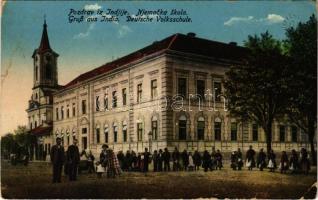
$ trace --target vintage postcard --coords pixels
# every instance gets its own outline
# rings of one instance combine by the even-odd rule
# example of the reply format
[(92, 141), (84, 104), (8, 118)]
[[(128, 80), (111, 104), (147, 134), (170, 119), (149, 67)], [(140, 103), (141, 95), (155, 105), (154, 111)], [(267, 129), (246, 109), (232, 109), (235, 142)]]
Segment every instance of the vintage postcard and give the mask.
[(317, 26), (316, 1), (1, 1), (1, 96), (0, 100), (1, 168), (1, 196), (5, 199), (183, 199), (211, 198), (250, 199), (312, 199), (316, 198), (317, 184)]

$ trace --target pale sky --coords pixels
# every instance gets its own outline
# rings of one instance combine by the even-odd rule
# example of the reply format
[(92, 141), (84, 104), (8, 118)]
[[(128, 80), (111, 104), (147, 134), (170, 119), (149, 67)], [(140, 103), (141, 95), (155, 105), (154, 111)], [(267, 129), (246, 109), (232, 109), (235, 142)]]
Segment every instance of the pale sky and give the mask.
[[(1, 111), (0, 126), (0, 135), (11, 132), (19, 125), (27, 125), (27, 115), (25, 111), (31, 94), (33, 76), (32, 72), (33, 66), (31, 55), (38, 46), (41, 38), (43, 19), (45, 13), (48, 26), (48, 33), (52, 49), (60, 55), (58, 62), (59, 84), (66, 84), (78, 75), (101, 65), (115, 58), (123, 56), (131, 52), (178, 32), (182, 33), (195, 32), (198, 37), (224, 42), (234, 41), (241, 45), (249, 34), (259, 34), (267, 30), (278, 39), (284, 39), (285, 28), (295, 24), (300, 21), (305, 21), (316, 11), (314, 2), (308, 1), (295, 2), (291, 1), (267, 1), (241, 1), (193, 2), (189, 1), (181, 2), (151, 2), (147, 1), (129, 2), (101, 2), (51, 1), (43, 2), (30, 1), (24, 2), (20, 1), (16, 2), (10, 1), (4, 5), (1, 18), (1, 95), (0, 107)], [(136, 15), (138, 9), (154, 10), (161, 9), (184, 9), (192, 20), (192, 23), (127, 23), (123, 18), (117, 23), (68, 23), (68, 16), (70, 9), (81, 10), (85, 8), (106, 10), (126, 9), (130, 15)]]

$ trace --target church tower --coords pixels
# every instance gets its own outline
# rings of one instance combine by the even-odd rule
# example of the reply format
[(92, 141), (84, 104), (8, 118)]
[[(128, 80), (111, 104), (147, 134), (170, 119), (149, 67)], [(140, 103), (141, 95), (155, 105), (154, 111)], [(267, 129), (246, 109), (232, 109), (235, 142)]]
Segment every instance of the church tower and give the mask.
[(48, 36), (46, 20), (44, 20), (42, 35), (39, 47), (35, 49), (32, 56), (33, 60), (33, 84), (32, 93), (31, 97), (29, 101), (29, 105), (26, 111), (28, 115), (28, 126), (30, 133), (36, 136), (37, 140), (37, 151), (36, 156), (41, 152), (48, 152), (52, 143), (53, 112), (53, 93), (61, 87), (58, 84), (57, 59), (59, 55), (53, 51), (50, 45)]
[(52, 50), (50, 46), (47, 30), (47, 26), (46, 21), (44, 21), (41, 41), (39, 47), (34, 52), (32, 56), (33, 60), (34, 70), (34, 82), (33, 87), (35, 88), (37, 87), (52, 88), (56, 87), (58, 85), (57, 70), (57, 59), (59, 55)]

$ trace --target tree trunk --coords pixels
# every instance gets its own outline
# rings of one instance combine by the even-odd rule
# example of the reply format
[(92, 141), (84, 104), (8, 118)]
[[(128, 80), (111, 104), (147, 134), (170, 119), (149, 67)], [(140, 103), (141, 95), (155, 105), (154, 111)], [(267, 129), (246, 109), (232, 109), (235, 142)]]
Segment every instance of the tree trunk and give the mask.
[(266, 137), (267, 150), (267, 154), (269, 154), (269, 153), (272, 148), (271, 149), (272, 137), (272, 124), (273, 123), (269, 122), (264, 129)]
[(311, 151), (312, 163), (315, 167), (317, 165), (317, 161), (315, 148), (314, 143), (315, 130), (315, 126), (314, 121), (310, 121), (308, 124), (308, 136), (309, 136), (308, 138), (310, 143)]

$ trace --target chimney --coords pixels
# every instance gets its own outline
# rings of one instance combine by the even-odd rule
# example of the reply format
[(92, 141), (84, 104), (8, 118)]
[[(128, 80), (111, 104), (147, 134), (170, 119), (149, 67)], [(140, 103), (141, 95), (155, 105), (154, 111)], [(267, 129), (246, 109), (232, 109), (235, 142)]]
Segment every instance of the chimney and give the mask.
[(237, 43), (235, 42), (229, 42), (229, 45), (236, 46), (237, 46)]
[(187, 32), (187, 36), (193, 38), (197, 35), (193, 32), (189, 32), (188, 34)]

